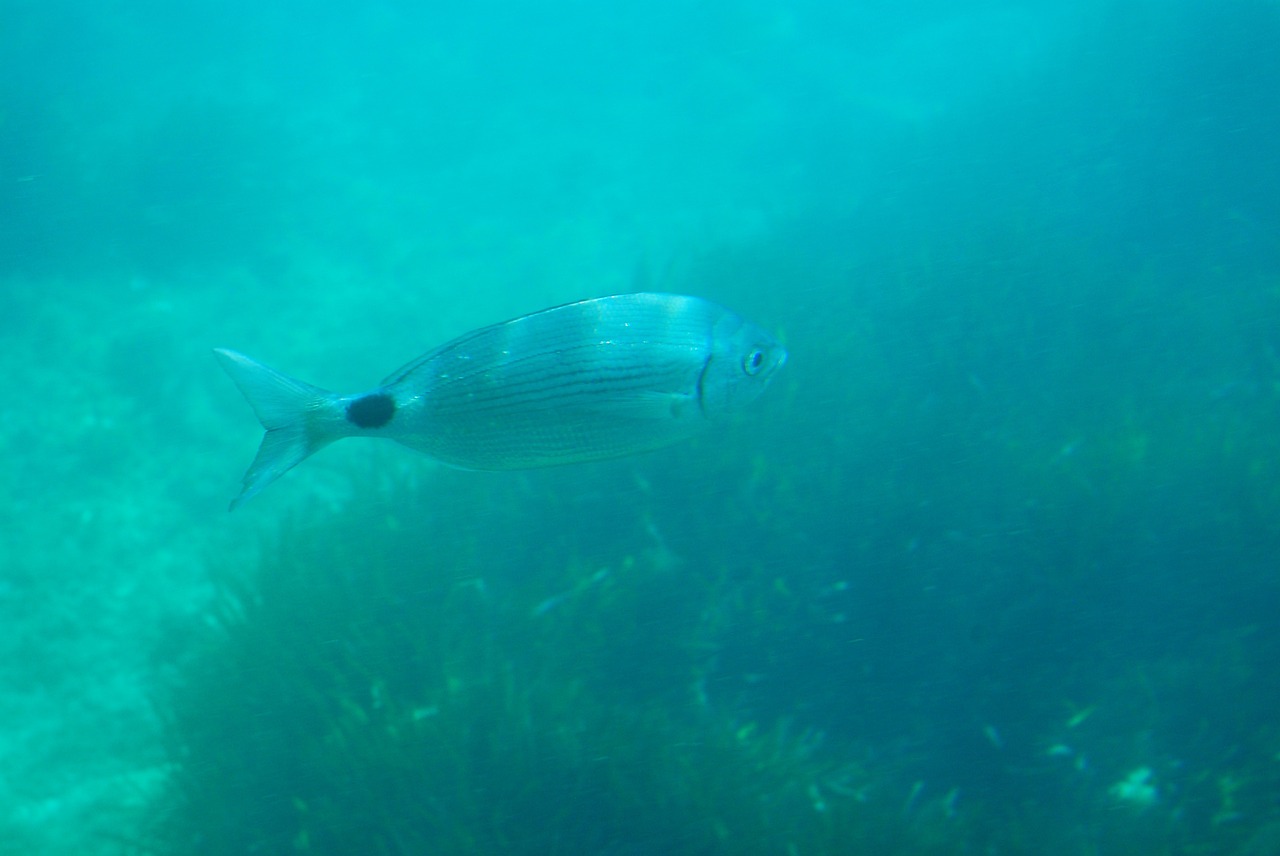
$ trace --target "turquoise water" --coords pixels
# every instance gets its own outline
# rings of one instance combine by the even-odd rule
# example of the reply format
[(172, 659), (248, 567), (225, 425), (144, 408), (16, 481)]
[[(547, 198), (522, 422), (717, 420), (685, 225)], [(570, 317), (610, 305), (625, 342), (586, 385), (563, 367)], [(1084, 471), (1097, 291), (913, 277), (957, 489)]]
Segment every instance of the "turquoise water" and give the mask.
[[(1274, 2), (517, 4), (509, 1), (426, 11), (413, 4), (10, 4), (0, 38), (0, 334), (8, 404), (0, 421), (0, 854), (288, 853), (1265, 854), (1280, 852), (1280, 587), (1276, 574), (1280, 485), (1280, 8)], [(508, 474), (453, 471), (391, 444), (354, 440), (324, 450), (232, 515), (226, 511), (260, 430), (209, 350), (229, 346), (328, 389), (362, 390), (426, 349), (476, 327), (571, 300), (638, 289), (692, 293), (727, 305), (781, 336), (791, 358), (762, 398), (720, 430), (666, 450), (604, 463)]]

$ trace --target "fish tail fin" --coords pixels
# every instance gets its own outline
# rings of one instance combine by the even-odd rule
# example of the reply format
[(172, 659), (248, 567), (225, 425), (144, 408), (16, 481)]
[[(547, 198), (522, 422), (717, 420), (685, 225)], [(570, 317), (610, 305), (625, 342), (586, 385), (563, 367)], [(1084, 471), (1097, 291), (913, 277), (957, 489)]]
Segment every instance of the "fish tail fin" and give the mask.
[(234, 510), (319, 449), (344, 435), (325, 416), (327, 406), (334, 396), (325, 390), (291, 378), (240, 353), (225, 349), (215, 349), (213, 354), (252, 407), (260, 422), (266, 430), (255, 458), (243, 477), (241, 493), (231, 502), (230, 509)]

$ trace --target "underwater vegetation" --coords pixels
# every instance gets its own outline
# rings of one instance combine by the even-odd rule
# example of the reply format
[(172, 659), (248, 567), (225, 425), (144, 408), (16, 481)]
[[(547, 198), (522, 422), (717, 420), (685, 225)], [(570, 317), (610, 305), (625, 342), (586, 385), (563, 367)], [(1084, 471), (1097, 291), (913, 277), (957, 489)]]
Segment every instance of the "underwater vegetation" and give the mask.
[[(801, 316), (784, 333), (797, 358), (764, 409), (736, 423), (726, 436), (603, 466), (495, 475), (437, 469), (382, 455), (346, 501), (304, 511), (266, 541), (257, 567), (220, 567), (218, 607), (198, 636), (170, 647), (196, 653), (166, 667), (171, 684), (157, 699), (170, 744), (171, 776), (148, 837), (150, 851), (181, 853), (1036, 853), (1272, 853), (1280, 786), (1280, 732), (1274, 724), (1276, 493), (1275, 366), (1266, 333), (1238, 319), (1273, 315), (1277, 292), (1266, 280), (1240, 285), (1230, 308), (1210, 288), (1176, 290), (1158, 279), (1109, 280), (1081, 254), (1047, 252), (1040, 263), (1061, 271), (1061, 301), (1044, 308), (1020, 295), (1019, 276), (975, 294), (947, 285), (928, 257), (901, 264), (877, 295), (875, 279), (835, 310), (859, 321), (833, 331)], [(698, 272), (713, 295), (721, 284), (796, 279), (795, 259), (767, 255)], [(836, 294), (847, 271), (829, 270), (824, 293)], [(840, 418), (793, 418), (799, 404)], [(1235, 329), (1238, 349), (1210, 348)]]
[[(875, 822), (875, 796), (858, 765), (825, 747), (819, 735), (781, 722), (761, 726), (714, 710), (696, 695), (718, 630), (716, 573), (688, 577), (649, 535), (636, 541), (643, 548), (603, 564), (580, 557), (559, 568), (551, 563), (566, 539), (516, 552), (487, 527), (518, 522), (493, 512), (484, 529), (463, 527), (433, 510), (435, 490), (445, 487), (458, 503), (469, 479), (446, 473), (417, 488), (391, 487), (370, 516), (290, 526), (277, 537), (254, 575), (228, 569), (203, 653), (184, 667), (165, 708), (174, 764), (171, 795), (155, 829), (156, 844), (168, 852), (461, 853), (836, 853), (859, 839), (871, 847), (894, 831)], [(520, 498), (487, 483), (490, 509)], [(574, 508), (542, 508), (539, 517), (551, 523)]]
[[(873, 331), (916, 332), (902, 306), (881, 306), (880, 321), (834, 346), (866, 356), (869, 396), (886, 395), (875, 420), (805, 424), (804, 442), (784, 442), (788, 426), (752, 416), (730, 435), (640, 459), (577, 469), (492, 475), (429, 468), (362, 477), (346, 503), (307, 510), (265, 540), (258, 566), (217, 568), (218, 600), (208, 625), (170, 650), (192, 649), (157, 700), (169, 742), (171, 777), (146, 840), (147, 853), (781, 853), (1270, 853), (1280, 784), (1280, 733), (1271, 722), (1273, 636), (1266, 621), (1275, 586), (1258, 570), (1274, 553), (1274, 440), (1256, 431), (1254, 398), (1214, 397), (1220, 365), (1189, 384), (1207, 415), (1119, 384), (1087, 414), (1048, 398), (1017, 408), (1022, 378), (979, 355), (947, 360), (947, 339), (916, 341), (941, 353), (895, 371), (897, 386), (873, 373), (892, 343)], [(798, 389), (854, 413), (847, 388), (813, 352), (779, 391), (783, 411)], [(1068, 370), (1047, 354), (1036, 383)], [(1142, 356), (1110, 371), (1143, 375)]]

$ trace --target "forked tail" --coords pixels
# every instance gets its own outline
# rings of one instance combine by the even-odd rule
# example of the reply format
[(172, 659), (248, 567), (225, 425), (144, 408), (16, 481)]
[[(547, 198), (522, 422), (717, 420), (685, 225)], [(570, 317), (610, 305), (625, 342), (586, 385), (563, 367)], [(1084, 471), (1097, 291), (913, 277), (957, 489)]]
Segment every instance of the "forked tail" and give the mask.
[(241, 493), (231, 502), (230, 509), (234, 510), (279, 477), (325, 445), (345, 435), (326, 416), (334, 395), (322, 389), (291, 378), (240, 353), (225, 349), (214, 349), (217, 359), (250, 404), (266, 431), (254, 460), (243, 476)]

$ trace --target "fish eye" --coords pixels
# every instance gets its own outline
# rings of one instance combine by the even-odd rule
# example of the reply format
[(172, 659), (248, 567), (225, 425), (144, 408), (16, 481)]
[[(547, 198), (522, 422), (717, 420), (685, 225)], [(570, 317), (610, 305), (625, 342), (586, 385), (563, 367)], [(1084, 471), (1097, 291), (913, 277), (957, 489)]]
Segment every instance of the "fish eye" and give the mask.
[(743, 360), (743, 370), (749, 376), (754, 376), (760, 371), (764, 364), (764, 352), (760, 349), (754, 349), (745, 356)]

